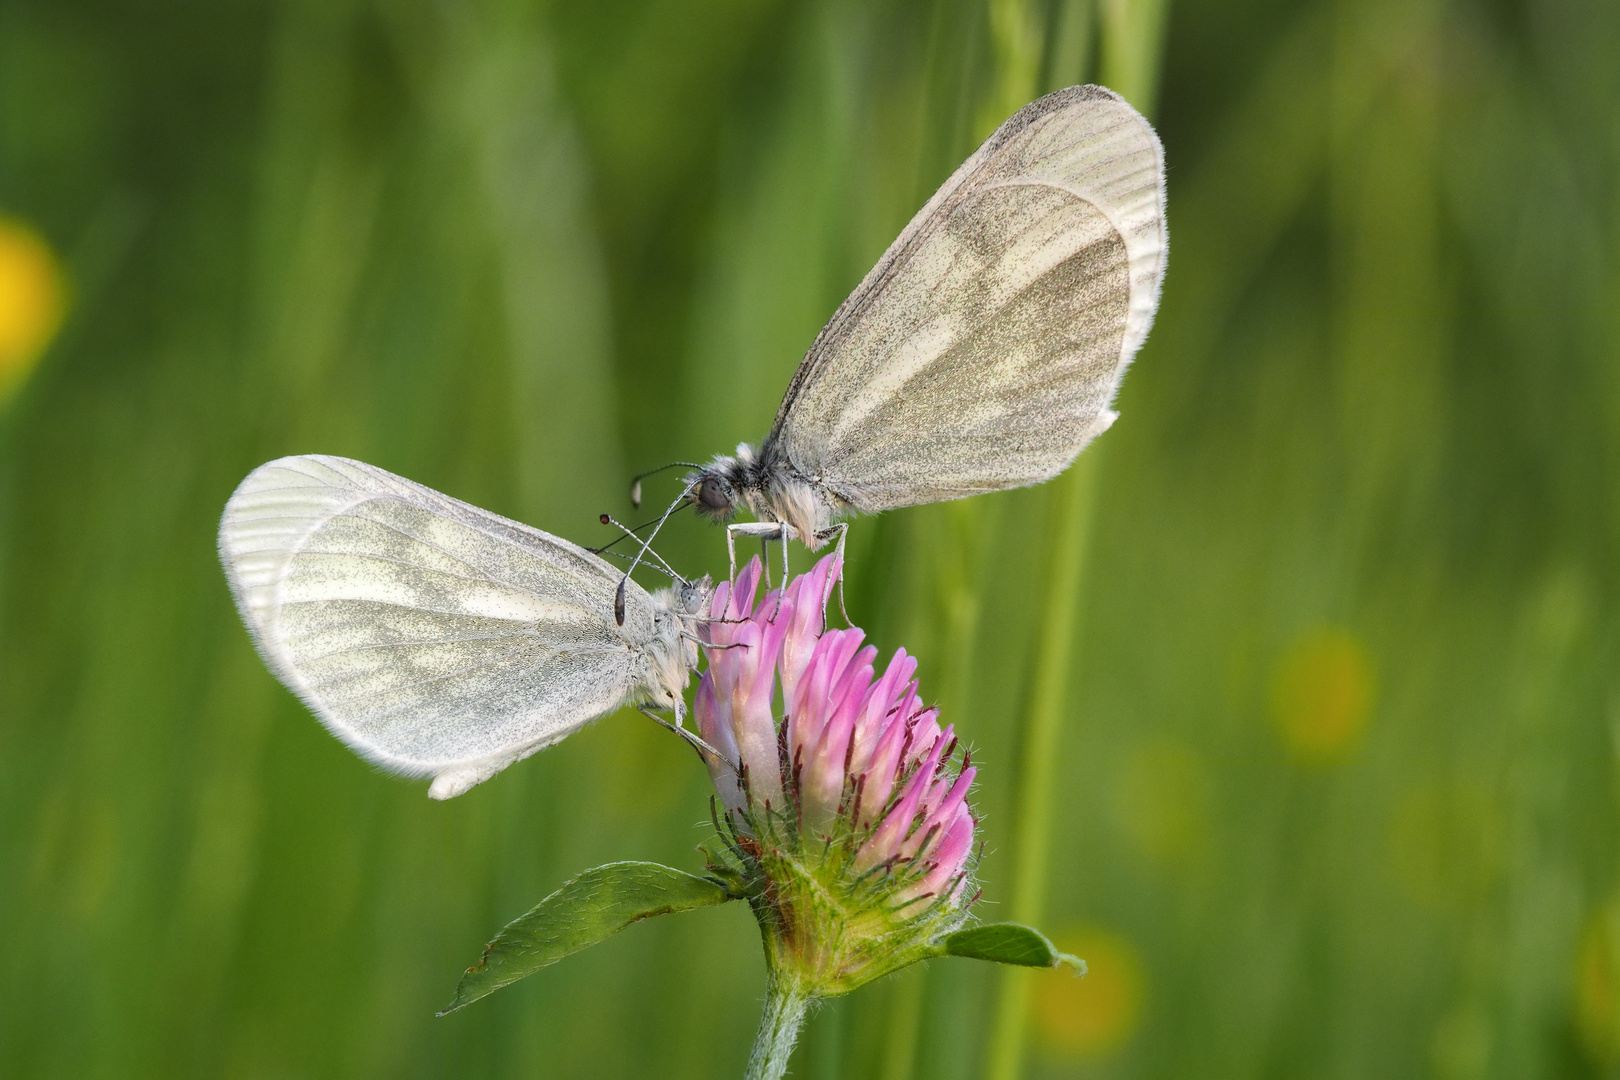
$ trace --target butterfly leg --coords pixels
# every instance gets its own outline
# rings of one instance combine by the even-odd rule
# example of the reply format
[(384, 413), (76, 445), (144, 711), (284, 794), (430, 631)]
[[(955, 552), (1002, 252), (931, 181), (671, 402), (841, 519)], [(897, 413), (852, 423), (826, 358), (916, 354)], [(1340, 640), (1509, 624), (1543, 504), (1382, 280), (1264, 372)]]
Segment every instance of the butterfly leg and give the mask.
[(770, 619), (774, 621), (779, 615), (783, 597), (790, 579), (788, 559), (788, 538), (794, 531), (791, 526), (781, 522), (778, 532), (781, 543), (781, 566), (783, 581), (783, 586), (777, 594), (776, 604)]
[(725, 763), (726, 759), (700, 736), (681, 725), (671, 723), (646, 706), (640, 706), (639, 710), (659, 724), (684, 739), (699, 755), (707, 763)]
[[(736, 536), (759, 537), (762, 542), (762, 554), (767, 552), (764, 543), (783, 535), (785, 529), (788, 537), (792, 535), (791, 526), (776, 522), (736, 522), (726, 525), (731, 580), (735, 581), (737, 572), (735, 546)], [(768, 561), (765, 571), (767, 588), (770, 587)]]
[[(847, 626), (853, 625), (847, 613), (844, 594), (844, 575), (842, 571), (845, 557), (845, 549), (849, 527), (849, 522), (839, 522), (817, 534), (816, 540), (823, 543), (837, 533), (837, 541), (834, 553), (839, 560), (841, 570), (838, 583), (838, 593), (841, 613)], [(825, 606), (822, 618), (825, 620)]]
[(819, 543), (824, 543), (836, 534), (837, 541), (834, 553), (842, 561), (845, 555), (845, 548), (849, 527), (849, 522), (837, 522), (819, 533), (816, 538)]

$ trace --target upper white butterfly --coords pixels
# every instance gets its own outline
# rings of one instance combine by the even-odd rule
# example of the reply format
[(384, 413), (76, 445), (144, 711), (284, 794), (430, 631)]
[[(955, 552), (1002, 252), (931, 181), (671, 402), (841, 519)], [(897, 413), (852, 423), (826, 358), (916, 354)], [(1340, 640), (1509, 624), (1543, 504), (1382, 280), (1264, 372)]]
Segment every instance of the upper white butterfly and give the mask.
[(1005, 121), (929, 200), (817, 336), (787, 389), (771, 432), (757, 449), (745, 444), (686, 478), (700, 512), (725, 520), (743, 503), (760, 518), (789, 523), (804, 543), (820, 547), (831, 524), (842, 517), (1039, 483), (1061, 473), (1118, 415), (1110, 409), (1126, 368), (1146, 338), (1158, 305), (1168, 246), (1162, 145), (1148, 122), (1118, 95), (1104, 88), (1082, 85), (1044, 96)]
[(464, 503), (370, 465), (337, 456), (284, 457), (253, 470), (229, 499), (220, 526), (219, 551), (238, 609), (267, 665), (346, 745), (391, 772), (434, 777), (429, 795), (448, 799), (624, 704), (644, 703), (682, 715), (683, 690), (697, 658), (688, 621), (708, 604), (708, 579), (650, 595), (632, 581), (624, 587), (622, 626), (613, 609), (623, 572), (575, 544)]

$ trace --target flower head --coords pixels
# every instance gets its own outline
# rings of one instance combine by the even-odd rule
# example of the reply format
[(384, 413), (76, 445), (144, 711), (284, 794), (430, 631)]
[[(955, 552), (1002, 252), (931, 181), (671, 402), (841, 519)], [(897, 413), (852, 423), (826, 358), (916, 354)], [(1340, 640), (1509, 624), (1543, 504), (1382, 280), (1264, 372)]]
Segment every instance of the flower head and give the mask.
[(714, 592), (706, 648), (709, 661), (693, 705), (700, 736), (720, 754), (708, 762), (718, 798), (717, 821), (732, 858), (724, 870), (740, 879), (759, 915), (773, 969), (819, 995), (842, 993), (926, 955), (938, 937), (962, 924), (976, 825), (966, 799), (976, 773), (964, 754), (958, 767), (954, 731), (920, 698), (915, 659), (899, 649), (879, 674), (876, 648), (866, 644), (861, 629), (825, 630), (824, 609), (842, 568), (837, 556), (829, 556), (785, 587), (755, 600), (762, 571), (758, 558)]

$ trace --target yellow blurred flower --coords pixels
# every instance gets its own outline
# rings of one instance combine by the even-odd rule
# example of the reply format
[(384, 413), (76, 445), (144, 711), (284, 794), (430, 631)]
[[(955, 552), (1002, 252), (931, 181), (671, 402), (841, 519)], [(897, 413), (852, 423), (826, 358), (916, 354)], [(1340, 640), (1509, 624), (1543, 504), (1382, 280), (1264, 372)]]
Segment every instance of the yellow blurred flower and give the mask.
[(1293, 757), (1304, 764), (1325, 765), (1341, 762), (1359, 741), (1368, 720), (1375, 693), (1374, 672), (1366, 649), (1354, 635), (1341, 628), (1323, 627), (1306, 634), (1282, 658), (1273, 678), (1271, 700), (1272, 718), (1283, 741)]
[(1583, 1048), (1601, 1070), (1610, 1070), (1620, 1065), (1620, 899), (1616, 899), (1594, 912), (1583, 931), (1577, 953), (1575, 976), (1575, 1001), (1576, 1023)]
[(45, 240), (25, 223), (0, 216), (0, 405), (7, 401), (24, 382), (60, 326), (66, 310), (66, 293), (64, 277), (59, 261)]
[(1072, 1058), (1095, 1059), (1112, 1055), (1126, 1044), (1138, 1028), (1144, 995), (1143, 967), (1136, 949), (1122, 937), (1100, 929), (1081, 929), (1057, 936), (1058, 947), (1081, 957), (1087, 963), (1087, 974), (1082, 978), (1054, 972), (1035, 979), (1033, 1015), (1043, 1048), (1052, 1054)]

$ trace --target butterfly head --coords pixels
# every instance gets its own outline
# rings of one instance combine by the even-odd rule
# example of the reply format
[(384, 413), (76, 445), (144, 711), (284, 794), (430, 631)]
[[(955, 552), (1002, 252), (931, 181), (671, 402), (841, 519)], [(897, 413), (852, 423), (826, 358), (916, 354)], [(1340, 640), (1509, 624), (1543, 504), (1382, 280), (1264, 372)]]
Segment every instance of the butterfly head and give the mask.
[(740, 504), (752, 507), (765, 479), (764, 472), (752, 447), (745, 443), (738, 445), (736, 455), (718, 455), (707, 465), (687, 476), (688, 489), (699, 513), (714, 520), (724, 522), (734, 517)]
[(684, 582), (674, 591), (673, 603), (677, 615), (689, 617), (701, 616), (707, 609), (714, 590), (713, 579), (706, 574), (697, 579)]

